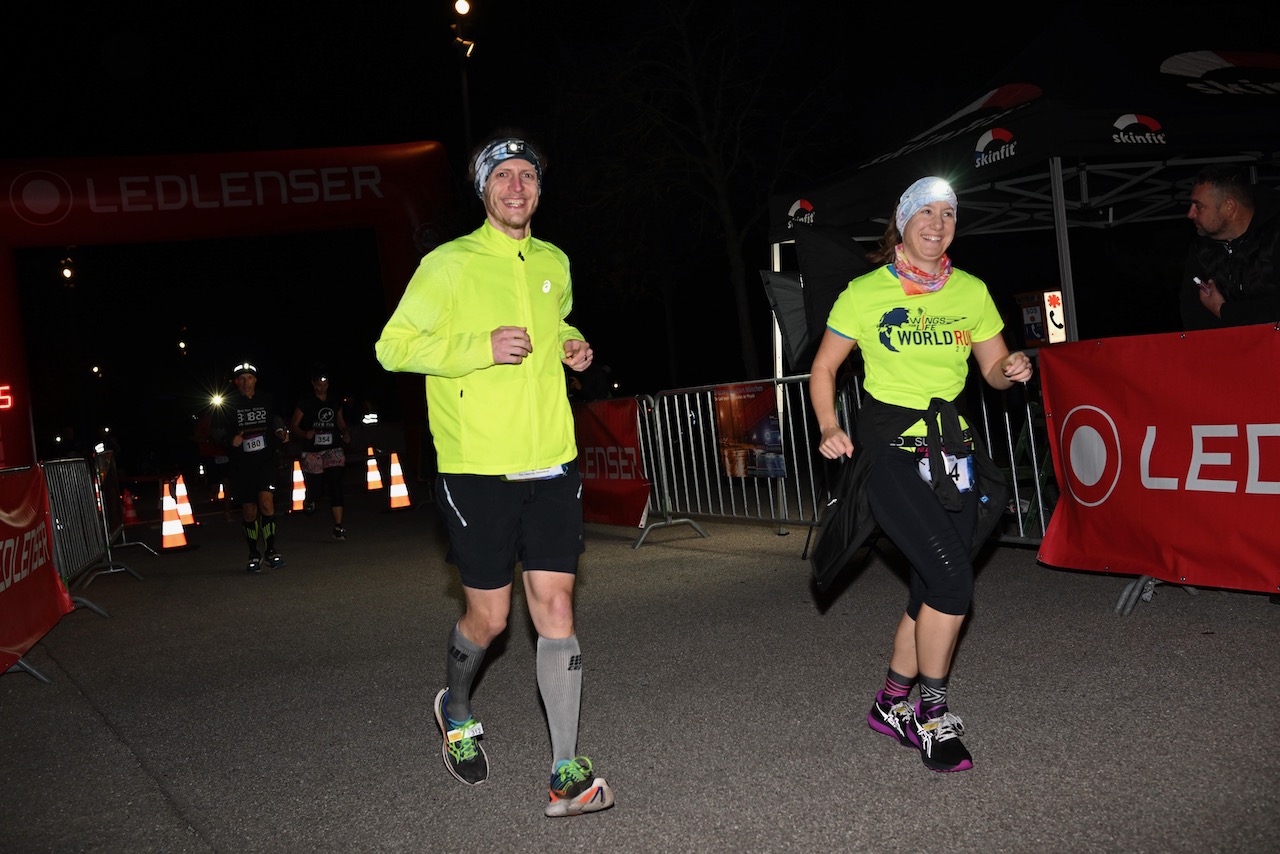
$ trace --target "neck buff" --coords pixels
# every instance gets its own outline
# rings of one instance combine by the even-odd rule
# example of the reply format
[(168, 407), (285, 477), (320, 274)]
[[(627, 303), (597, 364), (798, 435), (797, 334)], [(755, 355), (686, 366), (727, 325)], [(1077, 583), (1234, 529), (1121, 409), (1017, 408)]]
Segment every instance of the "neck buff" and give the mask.
[(935, 292), (941, 289), (951, 274), (953, 268), (949, 256), (943, 254), (938, 274), (929, 273), (916, 267), (907, 260), (903, 250), (903, 244), (899, 243), (895, 248), (895, 259), (892, 266), (901, 283), (905, 294), (910, 295)]

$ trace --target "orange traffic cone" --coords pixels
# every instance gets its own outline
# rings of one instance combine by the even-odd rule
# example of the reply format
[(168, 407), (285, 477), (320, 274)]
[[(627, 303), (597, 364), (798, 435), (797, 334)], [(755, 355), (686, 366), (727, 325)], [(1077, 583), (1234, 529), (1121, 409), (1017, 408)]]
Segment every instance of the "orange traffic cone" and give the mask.
[(390, 509), (409, 508), (410, 502), (407, 487), (404, 480), (397, 454), (393, 452), (391, 456), (390, 469), (391, 473), (390, 504)]
[(131, 493), (128, 489), (123, 489), (123, 516), (124, 524), (134, 524), (138, 523), (139, 519), (134, 503), (133, 497)]
[(306, 490), (305, 479), (300, 466), (300, 461), (296, 460), (293, 463), (293, 476), (292, 503), (291, 510), (296, 512), (304, 509)]
[(163, 498), (164, 510), (162, 530), (162, 548), (166, 550), (185, 548), (187, 543), (183, 527), (179, 518), (179, 514), (176, 502), (171, 493), (169, 484), (166, 480), (164, 484), (164, 491)]
[(175, 493), (175, 498), (177, 510), (180, 520), (183, 525), (190, 525), (195, 524), (194, 515), (190, 504), (186, 487), (182, 475), (180, 474), (176, 478)]
[(371, 445), (368, 450), (367, 473), (367, 490), (370, 491), (381, 489), (383, 485), (379, 469), (377, 463), (373, 447)]

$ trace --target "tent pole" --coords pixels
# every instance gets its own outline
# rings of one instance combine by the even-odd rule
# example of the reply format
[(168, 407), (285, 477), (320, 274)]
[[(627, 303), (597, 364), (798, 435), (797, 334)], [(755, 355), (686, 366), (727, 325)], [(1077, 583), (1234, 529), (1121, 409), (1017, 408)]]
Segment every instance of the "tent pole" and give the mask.
[(1051, 179), (1054, 225), (1066, 324), (1067, 342), (1078, 341), (1079, 337), (1076, 318), (1077, 310), (1075, 302), (1071, 260), (1069, 243), (1061, 158), (1056, 156), (1049, 159), (1049, 166)]
[[(773, 378), (783, 378), (782, 349), (783, 345), (780, 325), (778, 319), (771, 311), (770, 316), (772, 320), (773, 372)], [(771, 260), (772, 272), (781, 273), (781, 243), (771, 243)]]

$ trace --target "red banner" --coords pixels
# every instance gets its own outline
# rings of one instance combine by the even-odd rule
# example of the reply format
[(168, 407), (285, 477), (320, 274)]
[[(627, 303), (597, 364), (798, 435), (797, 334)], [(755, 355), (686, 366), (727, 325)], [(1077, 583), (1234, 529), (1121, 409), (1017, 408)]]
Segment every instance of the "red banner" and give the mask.
[[(422, 244), (434, 242), (449, 213), (450, 167), (443, 146), (437, 142), (416, 142), (396, 145), (116, 158), (79, 158), (0, 161), (0, 219), (0, 468), (34, 465), (36, 460), (20, 304), (12, 249), (16, 247), (208, 239), (292, 232), (373, 227), (376, 235), (387, 307), (395, 307), (424, 250)], [(400, 382), (406, 424), (422, 422), (422, 384), (407, 376)]]
[(1043, 391), (1055, 475), (1062, 488), (1038, 556), (1047, 565), (1103, 572), (1149, 576), (1169, 583), (1274, 593), (1280, 590), (1280, 563), (1276, 559), (1280, 513), (1280, 396), (1275, 367), (1280, 364), (1280, 327), (1261, 325), (1227, 329), (1106, 339), (1057, 345), (1040, 351)]
[(54, 564), (53, 540), (49, 522), (49, 507), (47, 487), (40, 469), (34, 467), (0, 472), (0, 674), (16, 662), (67, 613), (74, 608), (67, 590)]
[(638, 426), (638, 404), (634, 398), (574, 404), (574, 409), (580, 469), (583, 485), (583, 501), (584, 519), (589, 522), (644, 527), (651, 483), (645, 478)]

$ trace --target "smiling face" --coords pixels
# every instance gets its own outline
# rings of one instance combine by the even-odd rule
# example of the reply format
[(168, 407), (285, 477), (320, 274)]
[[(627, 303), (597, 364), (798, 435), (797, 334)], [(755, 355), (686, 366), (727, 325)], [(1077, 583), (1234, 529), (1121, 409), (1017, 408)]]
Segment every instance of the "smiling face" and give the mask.
[(516, 240), (529, 236), (531, 219), (538, 206), (539, 192), (536, 170), (531, 162), (518, 158), (510, 158), (495, 166), (487, 181), (484, 192), (484, 205), (488, 219), (493, 227)]
[(941, 265), (941, 260), (955, 235), (955, 208), (947, 201), (933, 201), (924, 205), (908, 220), (903, 229), (903, 252), (914, 266), (931, 273), (937, 273)]

